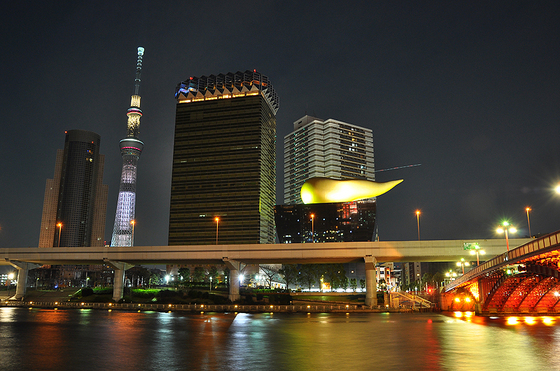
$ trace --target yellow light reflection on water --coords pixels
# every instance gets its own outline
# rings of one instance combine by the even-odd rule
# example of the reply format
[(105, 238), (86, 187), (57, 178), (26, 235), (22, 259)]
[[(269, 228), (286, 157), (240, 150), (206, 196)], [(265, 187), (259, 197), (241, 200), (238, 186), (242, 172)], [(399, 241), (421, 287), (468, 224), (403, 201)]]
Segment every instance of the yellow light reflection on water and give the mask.
[(457, 311), (455, 313), (454, 311), (454, 316), (457, 318), (461, 318), (463, 316), (463, 312)]
[(554, 325), (555, 321), (556, 320), (552, 317), (548, 317), (544, 316), (546, 317), (541, 317), (542, 321), (542, 323), (548, 326), (550, 326)]
[(506, 323), (509, 325), (516, 325), (520, 322), (519, 321), (518, 317), (507, 317), (507, 319)]
[(537, 322), (535, 317), (524, 317), (524, 319), (525, 323), (529, 325), (533, 325)]

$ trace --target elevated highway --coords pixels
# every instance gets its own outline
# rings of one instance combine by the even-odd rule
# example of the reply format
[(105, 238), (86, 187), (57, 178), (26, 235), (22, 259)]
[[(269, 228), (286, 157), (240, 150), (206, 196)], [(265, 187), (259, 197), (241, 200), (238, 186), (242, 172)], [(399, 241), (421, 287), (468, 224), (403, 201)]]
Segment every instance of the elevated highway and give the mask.
[[(119, 300), (122, 296), (125, 270), (135, 265), (160, 264), (226, 264), (230, 270), (230, 299), (233, 301), (239, 298), (239, 283), (237, 279), (241, 263), (248, 264), (291, 264), (364, 262), (366, 266), (366, 305), (370, 306), (376, 293), (375, 266), (377, 262), (405, 262), (409, 261), (436, 262), (457, 261), (470, 255), (463, 249), (464, 243), (477, 243), (489, 254), (499, 254), (505, 250), (505, 239), (473, 240), (392, 241), (332, 243), (224, 245), (156, 246), (110, 247), (10, 248), (0, 249), (0, 265), (11, 265), (19, 269), (18, 288), (15, 298), (21, 298), (25, 293), (24, 285), (19, 286), (19, 282), (25, 282), (28, 269), (32, 266), (49, 264), (54, 265), (75, 265), (108, 264), (115, 269), (114, 299)], [(511, 246), (516, 246), (526, 243), (530, 239), (510, 239)]]

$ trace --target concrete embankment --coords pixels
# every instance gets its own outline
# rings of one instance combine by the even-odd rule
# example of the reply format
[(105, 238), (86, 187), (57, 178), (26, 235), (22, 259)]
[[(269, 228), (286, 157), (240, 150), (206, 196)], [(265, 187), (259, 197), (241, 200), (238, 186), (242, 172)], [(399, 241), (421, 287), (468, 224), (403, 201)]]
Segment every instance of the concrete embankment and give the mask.
[(159, 311), (164, 312), (175, 311), (195, 313), (208, 312), (233, 312), (256, 313), (272, 312), (293, 313), (352, 312), (391, 312), (395, 313), (404, 312), (411, 312), (411, 309), (387, 308), (370, 308), (359, 305), (334, 304), (282, 305), (237, 305), (233, 304), (221, 305), (191, 304), (169, 304), (129, 303), (108, 303), (66, 302), (3, 301), (0, 306), (9, 307), (21, 307), (55, 309), (88, 309), (111, 310), (138, 311)]

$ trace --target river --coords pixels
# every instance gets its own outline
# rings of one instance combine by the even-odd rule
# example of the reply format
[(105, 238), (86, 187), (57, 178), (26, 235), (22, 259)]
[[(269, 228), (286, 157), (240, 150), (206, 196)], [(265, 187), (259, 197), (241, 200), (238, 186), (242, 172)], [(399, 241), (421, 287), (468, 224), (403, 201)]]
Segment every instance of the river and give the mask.
[(280, 313), (247, 314), (243, 313), (218, 313), (190, 314), (175, 312), (132, 312), (85, 309), (81, 310), (56, 310), (3, 307), (0, 311), (0, 370), (295, 370), (560, 370), (560, 317), (503, 318), (457, 317), (431, 313), (411, 314), (355, 313), (284, 314)]

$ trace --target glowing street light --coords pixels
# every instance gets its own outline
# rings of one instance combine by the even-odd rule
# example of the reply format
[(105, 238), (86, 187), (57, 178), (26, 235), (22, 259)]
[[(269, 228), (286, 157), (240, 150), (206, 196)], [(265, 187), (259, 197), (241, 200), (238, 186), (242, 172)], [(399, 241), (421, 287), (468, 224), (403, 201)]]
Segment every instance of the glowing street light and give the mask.
[(220, 219), (219, 217), (215, 217), (215, 219), (214, 219), (216, 223), (216, 245), (218, 245), (218, 241), (219, 227), (219, 223)]
[(510, 233), (514, 233), (517, 231), (515, 227), (511, 226), (508, 221), (503, 221), (501, 226), (496, 229), (497, 233), (505, 233), (506, 245), (508, 253), (509, 251), (509, 247), (508, 230)]
[(134, 236), (135, 224), (136, 224), (135, 220), (131, 220), (130, 224), (132, 225), (131, 242), (131, 246), (134, 246)]
[(59, 228), (58, 239), (58, 246), (56, 247), (60, 247), (61, 232), (62, 224), (60, 221), (58, 224), (57, 222), (57, 227)]
[(533, 210), (529, 207), (526, 207), (526, 212), (528, 225), (529, 233), (529, 235), (530, 239), (532, 235), (531, 234), (530, 220), (529, 216), (529, 212)]
[(416, 212), (417, 224), (418, 240), (420, 240), (420, 235), (419, 218), (421, 213), (420, 210), (416, 210)]
[(558, 184), (555, 188), (556, 193), (560, 194), (560, 184)]
[(449, 282), (455, 280), (457, 276), (457, 273), (451, 270), (449, 270), (449, 271), (445, 273), (445, 275), (447, 278)]
[(314, 243), (314, 216), (316, 215), (312, 214), (309, 216), (311, 217), (312, 231), (312, 241), (310, 242)]
[(465, 272), (464, 267), (466, 266), (470, 266), (469, 262), (465, 261), (464, 258), (461, 258), (461, 261), (457, 262), (456, 265), (461, 267), (462, 269), (462, 274), (464, 275)]
[(470, 250), (470, 254), (473, 255), (477, 254), (476, 255), (477, 259), (477, 267), (479, 264), (479, 255), (484, 255), (485, 253), (485, 251), (481, 249), (479, 245), (478, 244), (474, 244), (472, 247), (474, 248)]

